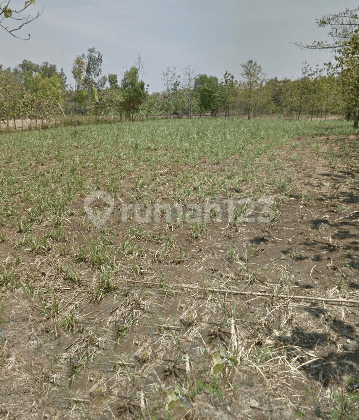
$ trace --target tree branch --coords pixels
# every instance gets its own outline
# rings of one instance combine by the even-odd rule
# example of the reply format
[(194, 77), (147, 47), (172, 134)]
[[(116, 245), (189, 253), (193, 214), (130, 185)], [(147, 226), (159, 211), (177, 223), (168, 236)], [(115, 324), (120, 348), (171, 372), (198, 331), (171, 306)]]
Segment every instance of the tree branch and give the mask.
[[(34, 3), (30, 2), (25, 2), (25, 6), (19, 10), (13, 10), (8, 7), (11, 0), (5, 1), (0, 4), (0, 16), (2, 16), (0, 23), (0, 27), (2, 28), (11, 35), (16, 38), (24, 40), (30, 40), (30, 34), (28, 34), (28, 38), (23, 38), (18, 36), (12, 33), (19, 30), (39, 17), (43, 12), (44, 8), (33, 17), (29, 16), (22, 18), (18, 18), (13, 16), (13, 14), (17, 14), (21, 13)], [(11, 19), (17, 21), (25, 21), (17, 27), (12, 29), (8, 26), (3, 25), (2, 23), (4, 19)], [(10, 11), (11, 15), (6, 17), (6, 11)], [(6, 5), (3, 4), (6, 3)]]

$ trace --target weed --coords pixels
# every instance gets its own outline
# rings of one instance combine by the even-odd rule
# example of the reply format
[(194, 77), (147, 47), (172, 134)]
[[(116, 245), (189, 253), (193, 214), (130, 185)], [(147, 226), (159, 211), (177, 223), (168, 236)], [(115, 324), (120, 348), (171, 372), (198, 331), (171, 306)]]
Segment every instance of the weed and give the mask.
[(76, 313), (73, 311), (72, 310), (69, 316), (63, 315), (60, 321), (60, 325), (64, 327), (67, 330), (73, 333), (76, 325)]
[(191, 395), (191, 399), (195, 398), (196, 396), (200, 394), (202, 390), (217, 397), (220, 400), (224, 399), (223, 398), (223, 394), (221, 386), (220, 381), (217, 375), (215, 375), (211, 377), (206, 381), (204, 381), (199, 378), (195, 378), (194, 383), (193, 383), (190, 395)]
[(29, 297), (33, 297), (35, 292), (35, 287), (32, 285), (27, 281), (26, 280), (25, 284), (21, 282), (20, 283), (21, 288), (24, 290), (25, 294)]
[(23, 241), (19, 244), (22, 245), (29, 246), (29, 250), (37, 254), (43, 254), (49, 252), (52, 248), (52, 244), (48, 241), (48, 236), (45, 236), (39, 239), (32, 237), (25, 237)]
[(234, 249), (230, 249), (227, 253), (227, 260), (232, 263), (238, 258), (238, 254)]
[(217, 217), (217, 209), (215, 207), (211, 207), (210, 210), (210, 220), (212, 220)]
[(180, 264), (188, 260), (189, 258), (188, 251), (181, 248), (180, 249), (179, 254), (172, 259), (173, 263), (178, 264)]
[(357, 420), (359, 417), (359, 395), (355, 393), (350, 393), (338, 392), (333, 394), (333, 399), (336, 404), (335, 408), (331, 410), (330, 417), (331, 420)]
[(88, 257), (87, 251), (85, 247), (83, 246), (79, 248), (76, 255), (76, 262), (83, 262), (87, 261)]
[(141, 240), (147, 237), (147, 235), (144, 231), (142, 226), (130, 226), (127, 232), (129, 239), (134, 239)]
[(289, 184), (291, 183), (291, 179), (289, 176), (285, 176), (280, 178), (275, 181), (274, 187), (277, 192), (285, 193), (285, 194), (289, 192), (290, 191)]
[[(81, 372), (92, 355), (89, 346), (94, 346), (94, 362), (79, 383), (70, 387), (64, 382), (65, 358), (60, 355), (54, 365), (44, 357), (31, 368), (30, 386), (45, 382), (36, 374), (48, 371), (55, 387), (44, 384), (44, 396), (56, 388), (61, 398), (73, 404), (74, 414), (86, 418), (99, 418), (102, 414), (94, 411), (114, 402), (111, 396), (112, 382), (120, 381), (126, 387), (117, 395), (127, 414), (131, 414), (128, 408), (149, 418), (176, 418), (177, 412), (164, 413), (164, 403), (189, 411), (188, 405), (215, 403), (213, 396), (235, 404), (240, 392), (240, 375), (255, 376), (255, 369), (272, 382), (278, 380), (278, 391), (290, 378), (290, 369), (279, 370), (273, 365), (282, 360), (302, 364), (301, 358), (287, 358), (290, 352), (278, 335), (275, 344), (256, 346), (260, 342), (268, 343), (266, 335), (290, 326), (292, 311), (297, 311), (297, 306), (275, 299), (279, 286), (289, 291), (295, 271), (290, 263), (277, 280), (278, 259), (273, 259), (273, 248), (281, 249), (289, 231), (280, 236), (281, 207), (291, 186), (291, 174), (284, 171), (292, 164), (303, 170), (296, 175), (293, 203), (323, 194), (325, 202), (315, 203), (318, 211), (322, 204), (334, 204), (337, 211), (345, 204), (348, 212), (353, 210), (355, 198), (341, 193), (357, 188), (356, 172), (341, 177), (340, 193), (327, 186), (333, 177), (326, 176), (324, 186), (312, 181), (304, 157), (308, 155), (308, 164), (317, 159), (316, 154), (302, 137), (294, 146), (301, 150), (286, 148), (286, 142), (296, 136), (312, 137), (316, 125), (300, 121), (279, 121), (194, 119), (74, 127), (49, 131), (0, 135), (0, 194), (1, 240), (7, 239), (2, 249), (0, 275), (4, 328), (8, 325), (15, 300), (32, 315), (17, 327), (20, 333), (34, 326), (36, 311), (39, 305), (47, 319), (39, 319), (43, 343), (50, 349), (53, 335), (74, 335), (69, 345), (71, 382)], [(158, 222), (131, 226), (121, 223), (97, 230), (78, 208), (78, 198), (91, 194), (95, 188), (107, 191), (125, 202), (138, 204), (142, 214), (145, 203), (182, 203), (207, 203), (208, 210), (203, 215), (194, 204), (192, 216), (159, 207)], [(244, 199), (235, 207), (234, 225), (222, 226), (212, 223), (221, 219), (221, 206), (209, 203), (238, 198), (239, 194), (252, 194), (252, 202), (275, 189), (281, 193), (277, 199), (278, 229), (270, 223), (265, 228), (268, 256), (251, 261), (262, 249), (251, 247), (238, 252), (243, 243), (263, 243), (259, 226), (236, 226), (250, 215), (251, 203)], [(306, 255), (323, 275), (322, 295), (336, 295), (330, 273), (325, 273), (319, 265), (325, 266), (325, 252), (314, 260), (312, 245), (307, 245)], [(88, 288), (82, 279), (98, 275), (91, 291), (92, 300), (102, 304), (88, 308), (96, 323), (88, 319), (79, 329), (80, 317), (74, 303), (85, 310), (88, 303)], [(43, 256), (24, 254), (21, 264), (11, 266), (15, 255), (8, 255), (13, 239), (11, 232), (24, 240), (19, 244)], [(21, 382), (22, 370), (18, 358), (5, 361), (0, 353), (0, 363), (6, 361), (9, 388)], [(218, 288), (239, 290), (244, 286), (249, 293), (265, 290), (273, 299), (218, 293)], [(143, 334), (143, 323), (153, 325), (154, 318), (164, 320), (167, 329), (156, 328), (156, 336)], [(330, 142), (318, 154), (335, 165), (341, 142), (337, 141), (334, 154), (326, 153)], [(233, 301), (242, 306), (244, 312), (236, 322), (240, 326), (223, 321), (234, 314)], [(355, 282), (338, 280), (342, 297), (358, 286)], [(344, 418), (351, 411), (339, 400), (332, 414)], [(160, 363), (174, 373), (167, 381), (157, 378)], [(130, 280), (119, 294), (116, 267), (122, 266), (123, 280)], [(263, 264), (268, 274), (262, 287), (253, 283), (261, 280), (257, 275)], [(49, 402), (47, 409), (52, 417), (61, 417), (60, 409)], [(353, 253), (337, 265), (348, 263), (356, 269), (356, 257)], [(295, 232), (294, 243), (298, 237), (313, 232), (309, 226)], [(146, 398), (140, 399), (137, 393), (146, 383), (160, 386), (146, 387)], [(303, 216), (309, 209), (296, 206), (290, 214)], [(207, 342), (207, 329), (218, 334), (211, 342)], [(356, 152), (353, 146), (347, 146), (347, 161)], [(128, 350), (129, 360), (120, 365), (119, 360)], [(311, 308), (299, 306), (303, 314), (314, 313)], [(320, 385), (313, 380), (313, 395), (317, 395)], [(299, 402), (293, 418), (303, 414)], [(296, 265), (299, 270), (301, 255), (295, 252)], [(155, 353), (142, 348), (146, 340)], [(153, 414), (152, 402), (158, 398), (159, 402)], [(349, 130), (338, 120), (338, 130)], [(78, 245), (66, 244), (67, 235)], [(293, 246), (289, 252), (300, 251), (305, 248)], [(310, 357), (320, 356), (313, 346)], [(339, 230), (351, 230), (354, 225), (348, 224)], [(145, 373), (137, 363), (147, 363)], [(297, 352), (303, 343), (299, 339), (295, 346)], [(182, 358), (187, 349), (192, 359)], [(311, 379), (303, 377), (305, 389)], [(306, 186), (299, 190), (307, 173)], [(61, 263), (55, 276), (53, 266)], [(15, 418), (23, 418), (22, 413), (14, 413)], [(349, 401), (355, 418), (354, 402)], [(84, 384), (88, 373), (91, 384)], [(102, 362), (106, 362), (106, 374), (102, 368)], [(118, 364), (118, 372), (109, 372)], [(128, 215), (135, 219), (135, 209)], [(140, 248), (145, 241), (146, 253)], [(331, 194), (338, 195), (336, 204)], [(292, 228), (290, 219), (284, 224)], [(200, 401), (193, 401), (201, 392)], [(84, 414), (86, 403), (90, 412)], [(32, 279), (26, 284), (21, 278)], [(109, 333), (115, 322), (116, 330)], [(123, 402), (131, 399), (132, 406)]]
[(261, 364), (271, 359), (271, 352), (268, 346), (269, 345), (264, 345), (264, 346), (257, 349), (253, 352), (253, 358), (257, 364)]
[(302, 412), (302, 411), (298, 409), (294, 409), (294, 416), (297, 418), (302, 418), (306, 416), (306, 414)]
[(127, 319), (116, 322), (115, 327), (116, 325), (116, 337), (117, 343), (120, 343), (121, 339), (122, 341), (126, 335), (129, 331), (132, 326), (136, 323), (136, 318), (135, 318), (132, 313)]
[(84, 352), (82, 356), (76, 356), (71, 358), (70, 361), (70, 382), (73, 382), (74, 380), (79, 374), (84, 367), (86, 363), (90, 360), (91, 356), (89, 349), (87, 348)]
[(65, 239), (65, 235), (62, 227), (60, 226), (58, 226), (53, 229), (52, 229), (48, 235), (48, 237), (54, 240), (58, 241), (62, 241)]
[(206, 225), (204, 222), (198, 223), (200, 222), (196, 222), (192, 227), (192, 231), (190, 237), (192, 241), (194, 241), (200, 238), (201, 234), (207, 230)]
[(47, 317), (48, 318), (58, 315), (59, 311), (58, 300), (56, 295), (52, 292), (51, 291), (50, 298), (48, 301), (43, 298), (39, 299), (41, 300), (42, 310), (43, 315)]
[(18, 233), (26, 233), (32, 230), (33, 224), (28, 222), (20, 221), (18, 225)]
[(313, 148), (316, 154), (319, 155), (321, 150), (320, 144), (318, 143), (314, 143), (313, 146)]
[(58, 271), (59, 273), (64, 275), (63, 277), (65, 281), (68, 281), (74, 284), (79, 285), (81, 284), (81, 280), (80, 278), (74, 270), (70, 267), (66, 267), (58, 266)]
[(11, 289), (16, 290), (19, 286), (20, 288), (21, 283), (17, 274), (12, 270), (13, 271), (8, 271), (5, 269), (0, 275), (0, 290), (3, 286), (10, 285)]
[(239, 208), (235, 210), (233, 214), (233, 218), (234, 222), (242, 220), (241, 219), (241, 217), (249, 208), (250, 207), (249, 200), (243, 200), (245, 201)]
[(109, 293), (117, 289), (117, 287), (114, 283), (113, 280), (113, 272), (111, 268), (111, 267), (106, 266), (102, 266), (101, 269), (101, 273), (99, 281), (94, 291), (94, 300), (98, 303)]
[(171, 284), (167, 282), (164, 275), (161, 275), (160, 282), (161, 288), (167, 293), (165, 294), (172, 295), (173, 293), (173, 288)]
[(120, 249), (125, 256), (134, 254), (134, 253), (136, 249), (136, 245), (130, 244), (132, 243), (128, 240), (127, 240), (121, 244)]
[(220, 353), (213, 356), (212, 367), (212, 373), (215, 375), (222, 371), (226, 368), (231, 368), (235, 367), (238, 363), (238, 360), (225, 349), (225, 347), (221, 346), (220, 347)]
[(97, 267), (100, 267), (104, 265), (112, 265), (112, 261), (113, 259), (106, 246), (103, 242), (98, 243), (100, 244), (92, 244), (92, 246), (90, 246), (89, 254), (89, 258), (93, 265)]

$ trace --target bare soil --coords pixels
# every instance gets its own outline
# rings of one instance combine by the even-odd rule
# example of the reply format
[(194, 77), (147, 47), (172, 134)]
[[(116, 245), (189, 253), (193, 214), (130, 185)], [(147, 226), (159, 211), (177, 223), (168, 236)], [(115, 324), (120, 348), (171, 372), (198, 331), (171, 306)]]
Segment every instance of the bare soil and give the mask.
[[(9, 281), (3, 289), (0, 331), (0, 419), (113, 419), (118, 418), (175, 419), (327, 419), (336, 405), (332, 397), (333, 391), (349, 392), (345, 380), (351, 375), (359, 378), (359, 304), (344, 302), (359, 299), (359, 202), (358, 137), (340, 139), (330, 136), (313, 139), (296, 139), (275, 158), (283, 163), (283, 177), (291, 170), (295, 175), (290, 185), (269, 193), (274, 197), (274, 218), (268, 223), (258, 222), (260, 207), (254, 210), (255, 222), (209, 222), (196, 236), (191, 222), (171, 226), (164, 224), (143, 224), (142, 229), (130, 229), (134, 221), (121, 222), (119, 207), (101, 232), (88, 223), (81, 196), (72, 206), (70, 215), (64, 223), (67, 239), (55, 241), (51, 250), (25, 248), (16, 245), (25, 236), (13, 227), (1, 226), (0, 267), (5, 273), (14, 273), (21, 283), (21, 288)], [(96, 288), (105, 278), (85, 251), (82, 257), (77, 251), (100, 238), (108, 251), (106, 255), (118, 261), (116, 276), (108, 284), (102, 283), (103, 296), (96, 295)], [(209, 168), (222, 173), (235, 165), (235, 159)], [(221, 370), (214, 375), (214, 361), (222, 346)], [(248, 187), (248, 198), (254, 195), (256, 185)], [(321, 146), (320, 155), (312, 148), (315, 141)], [(303, 159), (292, 158), (294, 150)], [(334, 161), (326, 158), (329, 150)], [(344, 156), (343, 147), (351, 152)], [(46, 230), (46, 223), (38, 229)]]

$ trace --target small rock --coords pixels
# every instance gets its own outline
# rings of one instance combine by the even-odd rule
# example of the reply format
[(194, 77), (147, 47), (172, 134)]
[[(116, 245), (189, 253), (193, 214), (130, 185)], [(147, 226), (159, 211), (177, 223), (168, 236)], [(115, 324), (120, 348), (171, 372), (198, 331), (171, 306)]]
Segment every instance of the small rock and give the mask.
[(259, 404), (255, 399), (251, 398), (249, 402), (249, 406), (252, 408), (258, 408), (259, 406)]

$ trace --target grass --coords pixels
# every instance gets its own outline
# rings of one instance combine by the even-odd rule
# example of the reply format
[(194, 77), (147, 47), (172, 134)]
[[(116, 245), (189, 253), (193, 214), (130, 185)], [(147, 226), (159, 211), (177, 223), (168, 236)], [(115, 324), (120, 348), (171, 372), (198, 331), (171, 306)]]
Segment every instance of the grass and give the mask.
[[(300, 135), (310, 136), (318, 133), (316, 122), (285, 121), (205, 120), (196, 119), (180, 121), (151, 121), (144, 123), (86, 126), (75, 128), (61, 128), (23, 133), (12, 133), (1, 137), (2, 155), (0, 159), (2, 217), (14, 223), (17, 219), (20, 232), (26, 232), (43, 217), (55, 219), (66, 215), (66, 208), (77, 194), (87, 194), (97, 189), (107, 191), (115, 197), (129, 200), (140, 197), (151, 202), (159, 198), (166, 184), (166, 202), (174, 202), (176, 198), (183, 195), (187, 198), (203, 197), (218, 198), (220, 191), (228, 191), (232, 186), (252, 180), (259, 169), (256, 164), (262, 155)], [(204, 159), (213, 163), (217, 161), (221, 162), (236, 155), (243, 159), (240, 171), (232, 171), (230, 176), (214, 176), (208, 171), (203, 172), (200, 162)], [(290, 179), (279, 179), (276, 183), (276, 189), (285, 190), (290, 183)], [(349, 126), (339, 122), (334, 126), (337, 131), (351, 132)], [(134, 181), (122, 192), (121, 186), (126, 178)], [(140, 167), (147, 167), (146, 179), (139, 172)], [(273, 170), (279, 169), (282, 164), (278, 160), (274, 162)], [(174, 166), (183, 167), (183, 171), (170, 171)]]
[[(337, 312), (327, 307), (319, 309), (307, 302), (296, 306), (290, 299), (280, 300), (277, 295), (305, 292), (318, 283), (322, 289), (314, 291), (316, 295), (330, 297), (352, 296), (358, 264), (355, 251), (350, 242), (340, 245), (342, 238), (348, 235), (348, 241), (356, 241), (348, 232), (354, 219), (344, 229), (322, 219), (332, 211), (338, 219), (353, 211), (358, 178), (342, 174), (358, 167), (352, 148), (345, 146), (339, 152), (327, 138), (326, 124), (334, 128), (331, 135), (343, 138), (355, 132), (345, 121), (318, 122), (286, 120), (244, 120), (195, 119), (191, 120), (164, 120), (57, 128), (0, 135), (0, 226), (0, 285), (1, 327), (6, 333), (8, 350), (2, 351), (0, 334), (0, 373), (21, 396), (20, 383), (30, 383), (35, 393), (23, 403), (23, 413), (17, 412), (17, 418), (30, 417), (31, 406), (39, 394), (45, 395), (44, 411), (48, 418), (100, 418), (106, 410), (131, 415), (135, 418), (199, 418), (201, 412), (208, 417), (228, 416), (227, 407), (235, 412), (243, 398), (245, 409), (251, 410), (249, 396), (258, 393), (258, 406), (270, 411), (272, 406), (267, 391), (278, 397), (293, 418), (305, 417), (305, 399), (294, 404), (288, 395), (288, 382), (297, 396), (309, 385), (319, 394), (329, 363), (323, 365), (318, 374), (314, 364), (325, 357), (320, 341), (331, 330), (347, 329), (346, 338), (354, 333), (344, 321), (349, 313), (344, 306)], [(97, 226), (91, 222), (84, 206), (84, 198), (98, 189), (112, 196), (116, 205), (105, 224)], [(344, 418), (342, 412), (356, 416), (357, 402), (352, 391), (334, 395), (329, 405), (327, 395), (320, 394), (333, 418)], [(321, 205), (318, 220), (304, 219), (300, 231), (292, 226), (306, 208)], [(282, 230), (279, 221), (283, 206), (290, 202), (297, 212)], [(326, 177), (321, 190), (310, 177), (316, 168), (313, 164), (324, 166), (318, 171)], [(96, 199), (90, 204), (93, 215), (106, 214), (106, 203)], [(233, 295), (225, 290), (266, 293), (267, 297)], [(347, 195), (335, 195), (330, 176)], [(297, 326), (311, 315), (306, 332)], [(307, 256), (313, 242), (317, 247), (314, 255)], [(330, 255), (334, 262), (328, 268), (325, 258)], [(311, 285), (303, 284), (303, 278), (314, 280)], [(339, 266), (333, 257), (341, 252)], [(333, 285), (332, 277), (338, 272), (340, 276)], [(315, 346), (308, 345), (312, 333)], [(340, 179), (330, 173), (334, 167)], [(305, 385), (294, 383), (299, 378)]]
[(1, 288), (8, 285), (14, 290), (21, 286), (20, 285), (20, 280), (18, 276), (15, 272), (14, 270), (9, 270), (9, 272), (6, 268), (4, 271), (0, 273), (0, 290), (2, 289)]
[(113, 273), (110, 267), (106, 266), (102, 266), (101, 268), (101, 272), (99, 281), (94, 291), (94, 298), (96, 302), (100, 302), (107, 294), (117, 289), (117, 288), (113, 280)]

